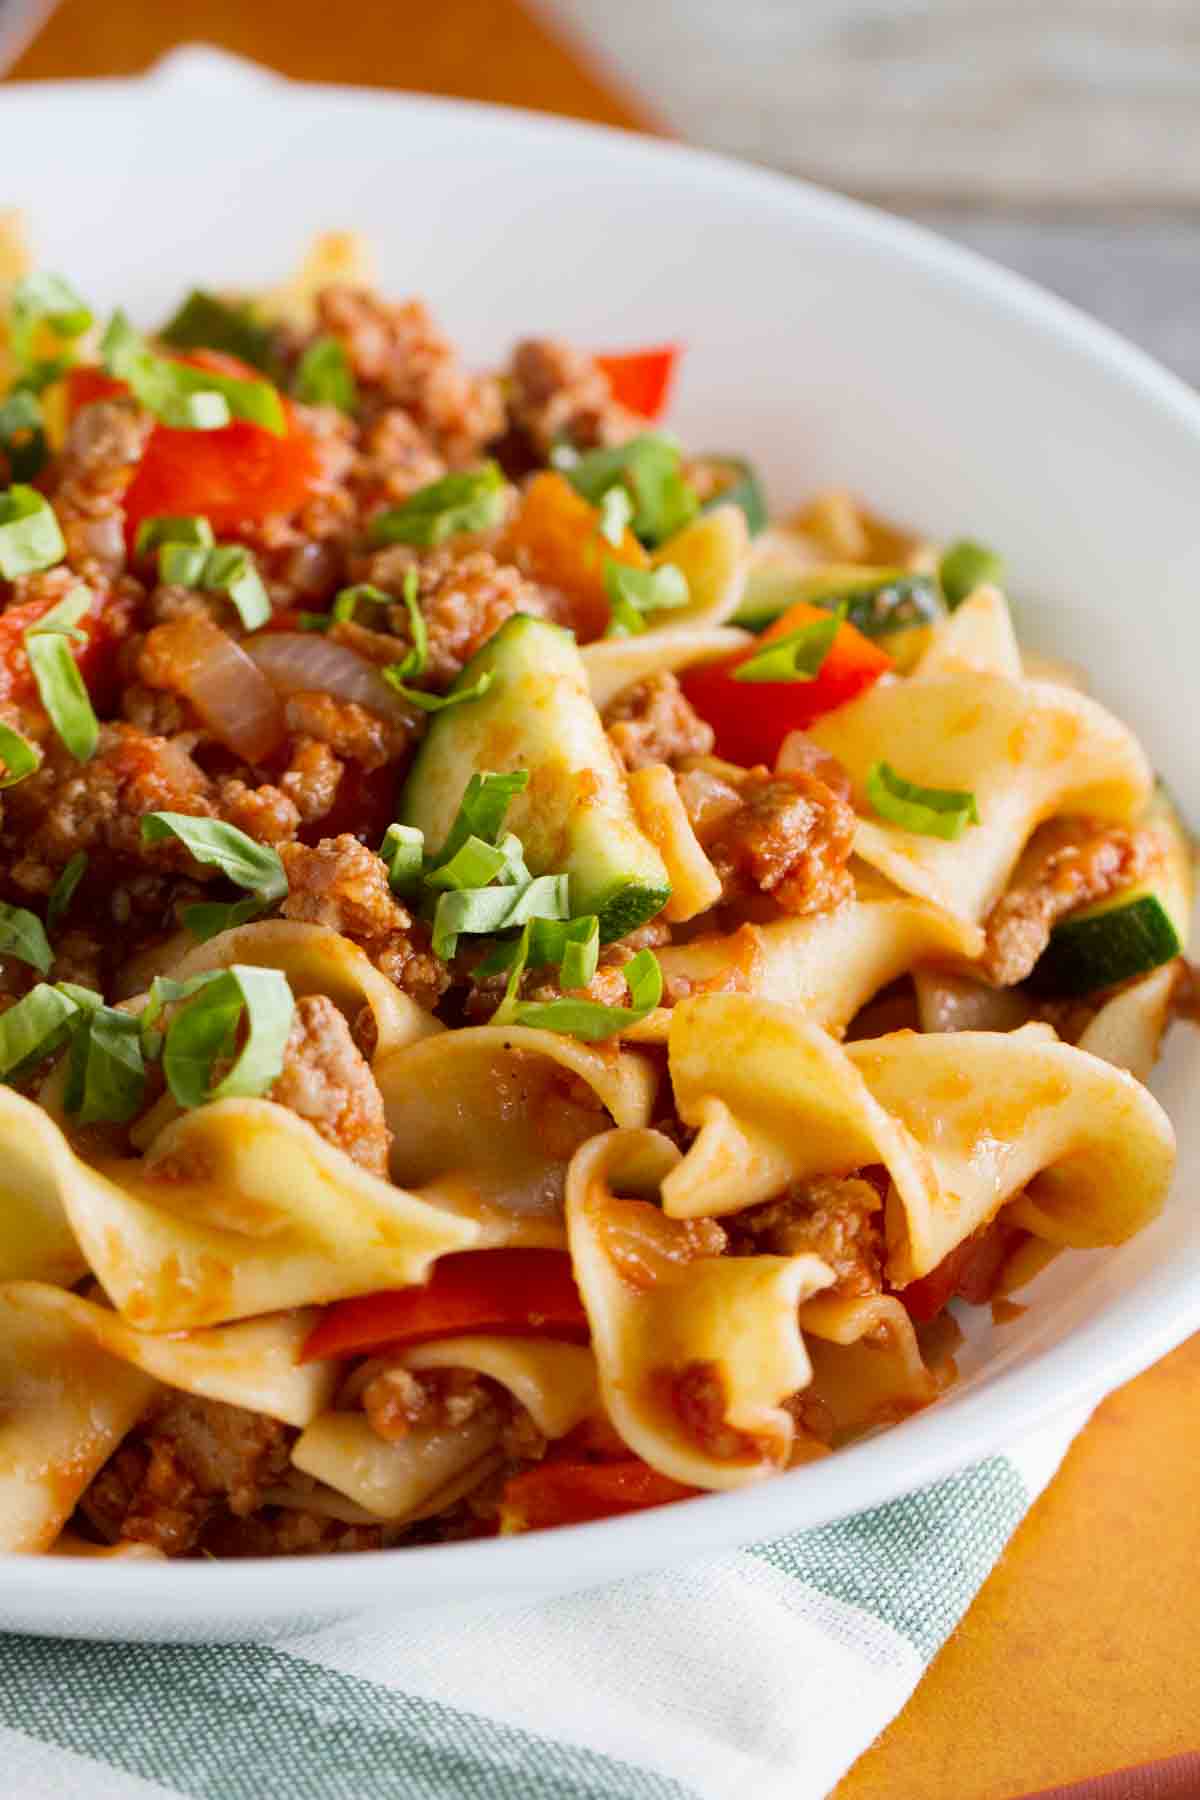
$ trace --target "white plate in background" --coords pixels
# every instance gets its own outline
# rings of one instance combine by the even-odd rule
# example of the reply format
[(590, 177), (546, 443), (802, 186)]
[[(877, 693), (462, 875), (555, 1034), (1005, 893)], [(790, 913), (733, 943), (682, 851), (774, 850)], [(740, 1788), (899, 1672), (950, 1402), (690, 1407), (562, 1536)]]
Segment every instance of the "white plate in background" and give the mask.
[[(671, 422), (689, 444), (752, 456), (781, 507), (826, 482), (847, 483), (884, 511), (939, 536), (976, 535), (1005, 552), (1027, 641), (1087, 666), (1098, 694), (1136, 728), (1194, 824), (1200, 812), (1196, 685), (1200, 648), (1200, 401), (1142, 354), (1041, 291), (903, 223), (807, 186), (672, 145), (503, 109), (367, 91), (292, 85), (211, 51), (184, 50), (143, 81), (41, 84), (0, 89), (0, 201), (26, 209), (40, 262), (68, 274), (100, 309), (120, 302), (147, 323), (165, 316), (190, 284), (262, 286), (280, 280), (318, 229), (352, 226), (371, 236), (386, 290), (421, 293), (474, 362), (497, 361), (515, 337), (550, 330), (603, 349), (678, 338), (688, 347)], [(856, 1512), (939, 1477), (1121, 1382), (1200, 1325), (1200, 1107), (1200, 1038), (1180, 1027), (1153, 1084), (1180, 1132), (1180, 1171), (1164, 1217), (1120, 1251), (1067, 1254), (1028, 1293), (1029, 1313), (998, 1330), (974, 1310), (960, 1384), (931, 1410), (828, 1459), (750, 1489), (568, 1531), (511, 1539), (330, 1558), (153, 1566), (35, 1558), (0, 1560), (0, 1626), (97, 1637), (234, 1638), (310, 1627), (322, 1618), (377, 1609), (469, 1609), (581, 1586)]]

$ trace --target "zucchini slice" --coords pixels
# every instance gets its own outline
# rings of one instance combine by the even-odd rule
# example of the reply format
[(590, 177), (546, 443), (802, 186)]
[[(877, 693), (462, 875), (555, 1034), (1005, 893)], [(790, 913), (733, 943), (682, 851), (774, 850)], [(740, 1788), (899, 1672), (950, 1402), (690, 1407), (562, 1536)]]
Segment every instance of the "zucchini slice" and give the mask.
[(568, 874), (572, 915), (598, 913), (603, 940), (619, 938), (660, 911), (670, 895), (670, 882), (659, 852), (638, 827), (626, 785), (589, 692), (587, 674), (572, 634), (542, 619), (518, 614), (507, 620), (461, 672), (453, 692), (491, 674), (491, 684), (480, 698), (435, 714), (399, 800), (401, 822), (421, 829), (431, 850), (445, 841), (470, 777), (477, 772), (528, 769), (530, 784), (511, 802), (505, 825), (520, 838), (532, 874)]
[(1152, 879), (1069, 916), (1056, 926), (1031, 980), (1039, 992), (1072, 997), (1104, 989), (1147, 973), (1182, 954), (1187, 946), (1192, 902), (1192, 850), (1188, 836), (1165, 789), (1159, 784), (1141, 823), (1156, 828), (1164, 844), (1164, 860)]
[(765, 561), (750, 570), (742, 601), (734, 621), (754, 630), (763, 629), (791, 605), (801, 600), (824, 606), (846, 605), (846, 620), (871, 639), (879, 639), (913, 627), (932, 625), (944, 615), (936, 580), (933, 575), (894, 568), (879, 568), (850, 564), (824, 564), (801, 573), (782, 564)]

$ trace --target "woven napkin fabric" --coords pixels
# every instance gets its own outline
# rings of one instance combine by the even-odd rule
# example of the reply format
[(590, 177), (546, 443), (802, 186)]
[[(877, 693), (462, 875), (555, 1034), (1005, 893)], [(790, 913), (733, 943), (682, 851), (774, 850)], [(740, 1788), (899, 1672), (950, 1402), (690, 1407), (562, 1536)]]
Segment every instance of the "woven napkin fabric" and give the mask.
[[(0, 1639), (0, 1791), (16, 1800), (139, 1800), (166, 1794), (216, 1800), (672, 1800), (821, 1800), (907, 1699), (1083, 1423), (1078, 1415), (1001, 1454), (889, 1505), (716, 1560), (468, 1621), (415, 1627), (402, 1614), (334, 1626), (276, 1644), (201, 1646), (90, 1643), (12, 1635)], [(302, 1605), (303, 1562), (293, 1568)]]

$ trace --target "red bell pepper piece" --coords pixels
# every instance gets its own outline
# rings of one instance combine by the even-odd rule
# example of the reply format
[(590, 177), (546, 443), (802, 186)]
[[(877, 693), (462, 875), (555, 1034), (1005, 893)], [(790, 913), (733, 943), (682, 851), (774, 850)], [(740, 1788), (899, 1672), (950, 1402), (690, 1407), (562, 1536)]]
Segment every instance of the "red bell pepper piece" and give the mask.
[(333, 1304), (311, 1332), (302, 1350), (302, 1360), (368, 1352), (470, 1332), (541, 1335), (586, 1342), (589, 1327), (566, 1252), (547, 1249), (491, 1249), (456, 1253), (439, 1259), (428, 1283), (354, 1298)]
[(785, 737), (793, 730), (807, 728), (821, 716), (853, 700), (893, 666), (889, 654), (847, 622), (840, 625), (820, 669), (812, 679), (780, 682), (738, 682), (732, 673), (768, 643), (815, 622), (828, 619), (829, 612), (807, 602), (798, 602), (781, 615), (751, 647), (718, 661), (694, 667), (680, 676), (684, 692), (698, 713), (715, 729), (717, 755), (742, 765), (773, 764)]
[(899, 1291), (899, 1297), (915, 1323), (925, 1323), (936, 1317), (953, 1298), (959, 1297), (977, 1306), (991, 1300), (1003, 1269), (1017, 1243), (1025, 1234), (1022, 1229), (1000, 1219), (996, 1219), (962, 1242), (925, 1276)]
[[(218, 535), (235, 533), (240, 525), (258, 522), (270, 514), (294, 512), (312, 492), (321, 475), (317, 447), (285, 399), (286, 432), (282, 437), (248, 421), (236, 419), (214, 431), (183, 430), (155, 425), (124, 500), (128, 540), (131, 547), (142, 519), (159, 515), (204, 515)], [(68, 408), (73, 412), (86, 403), (123, 392), (124, 386), (93, 366), (73, 370), (68, 377)], [(201, 350), (177, 358), (191, 366), (244, 379), (262, 380), (261, 373), (227, 354)]]
[(651, 421), (658, 419), (665, 409), (676, 365), (681, 352), (679, 345), (664, 345), (623, 353), (597, 355), (594, 359), (598, 367), (608, 376), (614, 398), (632, 411)]
[(692, 1496), (699, 1491), (659, 1473), (637, 1458), (629, 1458), (605, 1463), (548, 1459), (508, 1481), (501, 1497), (501, 1519), (509, 1531), (539, 1529), (589, 1521), (634, 1512)]

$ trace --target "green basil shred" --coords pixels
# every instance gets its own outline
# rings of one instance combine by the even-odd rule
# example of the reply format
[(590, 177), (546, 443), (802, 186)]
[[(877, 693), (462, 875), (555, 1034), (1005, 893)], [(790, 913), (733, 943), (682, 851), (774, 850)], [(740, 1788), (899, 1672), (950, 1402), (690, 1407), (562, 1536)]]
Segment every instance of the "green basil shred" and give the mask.
[(306, 349), (298, 362), (293, 383), (293, 393), (302, 403), (331, 406), (351, 415), (358, 405), (357, 385), (342, 344), (333, 335), (316, 338)]
[(645, 544), (652, 546), (667, 540), (695, 518), (700, 510), (698, 497), (683, 475), (680, 448), (674, 439), (662, 434), (646, 433), (617, 448), (597, 449), (580, 454), (562, 444), (551, 453), (551, 462), (592, 506), (602, 506), (606, 494), (615, 487), (624, 487), (632, 500), (631, 530)]
[(869, 769), (866, 784), (867, 796), (876, 813), (898, 827), (920, 835), (933, 836), (950, 841), (957, 840), (968, 826), (980, 824), (975, 794), (970, 791), (927, 787), (903, 779), (886, 761), (877, 761)]
[(228, 1097), (257, 1097), (266, 1092), (280, 1075), (296, 1005), (285, 975), (278, 969), (234, 964), (180, 1003), (166, 1030), (162, 1048), (162, 1066), (168, 1089), (180, 1105), (190, 1108)]
[(65, 557), (66, 547), (56, 516), (48, 500), (33, 488), (21, 483), (15, 483), (0, 494), (0, 576), (11, 581), (22, 575), (41, 571), (57, 564)]
[(416, 491), (400, 505), (378, 512), (370, 523), (369, 534), (372, 544), (406, 543), (420, 548), (433, 548), (455, 534), (487, 530), (501, 523), (505, 509), (506, 482), (498, 465), (490, 460), (477, 469), (454, 472)]
[[(200, 370), (156, 353), (120, 311), (113, 314), (100, 345), (104, 366), (114, 378), (124, 381), (140, 404), (169, 426), (184, 429), (215, 429), (236, 417), (281, 436), (286, 433), (286, 418), (278, 391), (267, 380), (232, 377), (212, 370)], [(223, 404), (214, 409), (211, 397), (217, 397)], [(197, 399), (203, 400), (198, 413), (195, 404)]]
[(3, 765), (3, 770), (0, 774), (0, 789), (11, 787), (35, 771), (42, 761), (42, 754), (38, 746), (7, 725), (0, 723), (0, 761)]
[(46, 912), (46, 931), (55, 930), (65, 915), (88, 865), (89, 859), (86, 852), (79, 851), (72, 856), (62, 870), (48, 898)]
[(842, 608), (838, 608), (826, 617), (811, 622), (773, 640), (733, 670), (733, 680), (744, 683), (807, 682), (817, 677), (832, 647), (843, 618)]
[(671, 563), (651, 569), (639, 569), (606, 557), (604, 567), (604, 586), (610, 605), (610, 622), (605, 635), (635, 635), (646, 631), (645, 614), (659, 610), (673, 610), (687, 605), (689, 600), (688, 583), (682, 571)]

